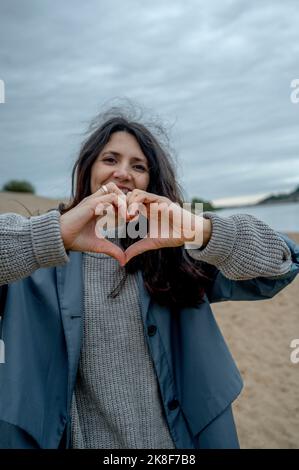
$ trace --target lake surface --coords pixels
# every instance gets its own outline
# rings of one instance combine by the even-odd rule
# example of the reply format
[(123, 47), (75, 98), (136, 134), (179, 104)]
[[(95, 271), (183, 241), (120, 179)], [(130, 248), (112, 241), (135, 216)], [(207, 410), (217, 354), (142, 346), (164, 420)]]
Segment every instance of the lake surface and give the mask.
[(235, 214), (250, 214), (260, 219), (269, 225), (274, 229), (278, 231), (289, 232), (299, 232), (299, 202), (292, 203), (285, 203), (272, 205), (256, 206), (246, 206), (230, 209), (222, 209), (215, 212), (222, 216), (229, 216)]

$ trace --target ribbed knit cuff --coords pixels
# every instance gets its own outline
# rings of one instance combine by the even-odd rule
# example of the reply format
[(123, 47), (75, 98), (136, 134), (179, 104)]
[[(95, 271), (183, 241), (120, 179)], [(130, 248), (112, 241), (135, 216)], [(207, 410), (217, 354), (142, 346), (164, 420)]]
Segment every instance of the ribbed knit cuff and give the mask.
[(54, 266), (66, 263), (69, 259), (66, 252), (61, 235), (60, 222), (60, 212), (56, 209), (39, 216), (34, 216), (30, 218), (30, 224), (32, 243), (33, 250), (37, 261), (40, 267), (47, 267)]
[(212, 227), (212, 235), (207, 245), (202, 249), (188, 249), (188, 254), (195, 259), (202, 261), (215, 266), (228, 278), (234, 280), (241, 280), (252, 279), (256, 277), (278, 277), (285, 274), (291, 269), (292, 263), (292, 259), (290, 249), (280, 235), (264, 222), (249, 214), (238, 214), (223, 218), (212, 212), (205, 212), (203, 216), (211, 219)]
[(203, 261), (216, 266), (221, 265), (230, 255), (233, 249), (237, 232), (237, 228), (234, 220), (227, 218), (223, 218), (212, 212), (204, 212), (202, 215), (203, 217), (211, 220), (212, 226), (212, 231), (210, 240), (204, 248), (195, 249), (188, 244), (184, 245), (190, 255), (190, 256), (197, 260)]

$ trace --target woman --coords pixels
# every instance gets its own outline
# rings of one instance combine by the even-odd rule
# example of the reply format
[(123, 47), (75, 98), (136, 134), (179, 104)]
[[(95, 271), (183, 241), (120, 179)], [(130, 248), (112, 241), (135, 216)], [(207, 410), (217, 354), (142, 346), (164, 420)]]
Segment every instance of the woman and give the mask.
[[(292, 241), (274, 231), (263, 222), (249, 215), (239, 215), (223, 218), (209, 212), (198, 215), (187, 214), (182, 207), (182, 198), (170, 157), (165, 149), (145, 126), (119, 115), (99, 124), (84, 143), (73, 171), (72, 204), (29, 219), (13, 214), (0, 215), (1, 252), (0, 286), (8, 285), (4, 303), (3, 338), (6, 349), (6, 363), (0, 365), (0, 442), (2, 447), (18, 448), (238, 448), (238, 439), (230, 406), (241, 391), (242, 380), (211, 312), (210, 303), (225, 300), (258, 300), (272, 297), (293, 280), (299, 270), (298, 249)], [(172, 230), (167, 238), (160, 236), (135, 239), (117, 230), (113, 239), (103, 237), (99, 224), (110, 208), (116, 216), (121, 216), (125, 229), (138, 219), (136, 208), (145, 209), (148, 229), (158, 221), (169, 220)], [(151, 215), (150, 208), (156, 202), (161, 210)], [(171, 210), (184, 217), (175, 218)]]

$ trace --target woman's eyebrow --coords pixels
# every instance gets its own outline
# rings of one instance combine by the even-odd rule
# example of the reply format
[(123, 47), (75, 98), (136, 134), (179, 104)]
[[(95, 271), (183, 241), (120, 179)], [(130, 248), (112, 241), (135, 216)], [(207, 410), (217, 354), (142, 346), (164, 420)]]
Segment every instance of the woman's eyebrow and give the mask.
[(120, 156), (121, 154), (117, 152), (112, 150), (107, 150), (109, 151), (105, 151), (102, 155), (103, 156), (107, 154), (112, 154), (116, 156)]
[(139, 157), (132, 157), (131, 159), (134, 161), (139, 161), (143, 163), (147, 163), (146, 159)]
[[(112, 154), (116, 156), (120, 156), (123, 155), (118, 152), (111, 150), (107, 150), (109, 151), (106, 151), (102, 154), (103, 156), (107, 154)], [(145, 158), (133, 156), (133, 157), (130, 158), (135, 161), (139, 161), (145, 163), (147, 163), (147, 160)]]

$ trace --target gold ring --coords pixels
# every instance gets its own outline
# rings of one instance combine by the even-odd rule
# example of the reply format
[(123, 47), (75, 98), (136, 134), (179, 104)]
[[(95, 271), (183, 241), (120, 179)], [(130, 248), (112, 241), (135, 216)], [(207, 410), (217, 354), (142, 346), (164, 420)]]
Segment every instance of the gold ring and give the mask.
[(103, 191), (104, 194), (108, 194), (109, 192), (109, 191), (106, 185), (104, 185), (100, 187), (100, 190), (104, 190)]

